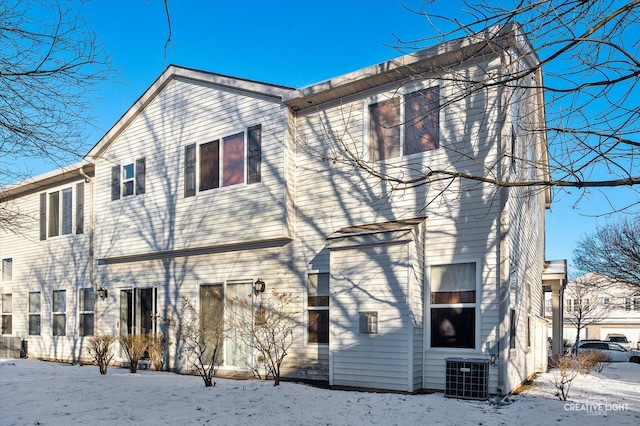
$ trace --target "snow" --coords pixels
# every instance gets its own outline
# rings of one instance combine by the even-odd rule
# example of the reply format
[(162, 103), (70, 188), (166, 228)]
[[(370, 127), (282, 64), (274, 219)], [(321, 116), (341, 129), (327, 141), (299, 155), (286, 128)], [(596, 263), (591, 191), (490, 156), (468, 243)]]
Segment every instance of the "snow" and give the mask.
[(126, 369), (110, 367), (106, 376), (100, 376), (97, 366), (82, 366), (23, 359), (13, 360), (0, 360), (0, 425), (61, 425), (80, 424), (103, 425), (139, 424), (202, 425), (208, 424), (225, 425), (405, 425), (409, 424), (478, 425), (543, 425), (558, 424), (587, 426), (604, 424), (627, 425), (640, 425), (640, 364), (626, 363), (611, 364), (600, 373), (593, 372), (576, 378), (569, 394), (570, 401), (561, 401), (554, 397), (553, 372), (542, 374), (521, 393), (510, 397), (508, 403), (498, 406), (486, 401), (468, 401), (445, 398), (442, 393), (407, 395), (400, 394), (329, 390), (285, 381), (275, 388), (270, 381), (225, 379), (216, 377), (216, 387), (205, 388), (200, 377), (153, 371), (140, 371), (133, 375)]

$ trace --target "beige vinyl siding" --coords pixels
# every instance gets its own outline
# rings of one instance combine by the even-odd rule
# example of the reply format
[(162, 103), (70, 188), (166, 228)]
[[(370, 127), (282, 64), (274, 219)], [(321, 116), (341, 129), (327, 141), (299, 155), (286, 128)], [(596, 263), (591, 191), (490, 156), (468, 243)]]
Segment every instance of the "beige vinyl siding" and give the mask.
[[(408, 244), (395, 244), (331, 251), (331, 283), (332, 289), (330, 323), (331, 385), (342, 386), (399, 390), (409, 391), (409, 352), (412, 345), (412, 328), (408, 304)], [(376, 311), (378, 318), (378, 334), (359, 334), (359, 312)]]
[[(289, 216), (291, 191), (285, 186), (290, 177), (285, 170), (287, 142), (290, 138), (286, 125), (287, 110), (278, 100), (178, 78), (172, 81), (117, 137), (97, 161), (96, 214), (101, 233), (97, 238), (97, 258), (113, 258), (151, 253), (244, 243), (288, 237), (290, 232)], [(262, 124), (262, 145), (261, 182), (249, 185), (245, 183), (196, 193), (193, 197), (184, 198), (184, 149), (186, 145), (203, 143), (241, 132), (256, 124)], [(125, 197), (111, 202), (111, 166), (132, 163), (139, 158), (146, 158), (146, 194)]]
[[(13, 311), (13, 335), (21, 337), (27, 341), (29, 357), (63, 361), (68, 362), (80, 359), (88, 360), (86, 337), (80, 337), (78, 333), (77, 294), (79, 288), (92, 286), (89, 277), (89, 246), (90, 224), (89, 213), (91, 206), (90, 187), (89, 183), (83, 184), (84, 196), (84, 234), (76, 234), (76, 184), (84, 182), (84, 178), (67, 180), (47, 186), (41, 187), (36, 191), (24, 193), (8, 201), (11, 207), (22, 214), (23, 227), (18, 234), (0, 230), (0, 258), (12, 258), (13, 278), (11, 282), (2, 282), (0, 293), (12, 293)], [(39, 220), (40, 200), (40, 193), (59, 191), (72, 187), (73, 200), (72, 215), (72, 233), (40, 240)], [(66, 335), (54, 337), (52, 331), (52, 290), (66, 290)], [(28, 294), (35, 291), (41, 292), (41, 335), (30, 336), (28, 332)]]

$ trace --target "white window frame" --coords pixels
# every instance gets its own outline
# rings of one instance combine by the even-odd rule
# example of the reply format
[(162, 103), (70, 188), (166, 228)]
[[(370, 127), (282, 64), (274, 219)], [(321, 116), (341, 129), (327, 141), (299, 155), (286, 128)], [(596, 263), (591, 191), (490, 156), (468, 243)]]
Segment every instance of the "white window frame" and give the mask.
[(364, 117), (364, 139), (363, 156), (365, 161), (372, 162), (369, 149), (371, 144), (370, 131), (370, 127), (371, 120), (369, 107), (373, 105), (399, 97), (399, 126), (400, 130), (399, 147), (399, 156), (397, 157), (376, 161), (375, 163), (385, 163), (399, 161), (405, 158), (437, 152), (442, 149), (442, 133), (443, 108), (441, 105), (438, 111), (438, 148), (431, 150), (410, 154), (404, 154), (405, 136), (405, 123), (406, 119), (405, 110), (406, 96), (416, 92), (438, 88), (438, 93), (439, 99), (443, 99), (443, 86), (441, 80), (429, 80), (428, 82), (420, 84), (409, 85), (400, 90), (382, 93), (372, 96), (365, 100), (363, 105)]
[[(195, 162), (196, 164), (196, 196), (201, 193), (208, 193), (212, 191), (217, 191), (224, 190), (228, 188), (235, 188), (248, 185), (248, 167), (247, 163), (248, 153), (248, 130), (253, 126), (246, 126), (236, 131), (226, 132), (224, 136), (216, 136), (200, 142), (196, 144)], [(243, 182), (229, 185), (224, 185), (224, 147), (225, 139), (243, 133)], [(201, 146), (216, 141), (219, 143), (218, 150), (218, 168), (219, 178), (218, 187), (201, 190)]]
[[(136, 161), (129, 160), (122, 163), (120, 168), (121, 172), (121, 198), (123, 198), (136, 195)], [(126, 189), (127, 183), (131, 183), (132, 189), (132, 193), (127, 193)], [(127, 177), (127, 169), (130, 165), (132, 172), (132, 177)]]
[[(2, 305), (1, 312), (1, 316), (2, 322), (0, 325), (0, 334), (5, 335), (13, 335), (13, 294), (11, 293), (2, 293), (0, 301)], [(9, 316), (11, 324), (11, 333), (4, 333), (4, 318)], [(12, 305), (7, 308), (5, 301), (5, 296), (11, 300), (10, 305)]]
[[(83, 287), (78, 289), (78, 295), (77, 293), (78, 301), (78, 315), (77, 319), (78, 329), (78, 336), (93, 336), (95, 333), (95, 311), (94, 313), (96, 293), (93, 287)], [(82, 334), (80, 326), (82, 323), (81, 321), (82, 315), (90, 315), (94, 317), (92, 321), (93, 327), (90, 334)], [(83, 301), (82, 294), (83, 296), (83, 291), (90, 291), (93, 295), (91, 305), (89, 310), (87, 307)], [(85, 309), (81, 309), (82, 306)]]
[[(46, 192), (46, 231), (47, 239), (61, 237), (68, 235), (72, 235), (74, 232), (74, 224), (75, 220), (74, 215), (75, 211), (74, 200), (74, 189), (73, 186), (63, 188), (53, 191)], [(58, 224), (55, 235), (51, 235), (52, 230), (51, 225), (51, 215), (54, 210), (51, 205), (51, 194), (58, 194), (58, 207), (57, 211), (58, 219)], [(69, 225), (69, 232), (64, 232), (64, 201), (66, 193), (70, 194), (69, 197), (71, 201), (70, 204), (70, 211), (69, 213), (71, 222)]]
[[(429, 325), (424, 327), (424, 337), (425, 347), (435, 352), (445, 352), (474, 353), (482, 351), (481, 336), (482, 323), (481, 316), (481, 309), (482, 287), (481, 282), (483, 262), (481, 258), (454, 257), (451, 259), (445, 259), (432, 261), (425, 267), (425, 279), (426, 287), (424, 293), (424, 303), (425, 309), (423, 315), (423, 323)], [(475, 263), (476, 273), (476, 299), (475, 303), (439, 304), (433, 304), (437, 307), (466, 308), (473, 307), (475, 310), (475, 328), (474, 332), (475, 348), (437, 347), (431, 346), (431, 312), (432, 308), (431, 297), (431, 268), (434, 266), (444, 266), (464, 263)]]
[[(2, 270), (1, 281), (4, 282), (12, 282), (13, 280), (13, 258), (11, 257), (5, 257), (7, 258), (2, 258)], [(6, 266), (11, 265), (8, 267)]]
[[(27, 329), (28, 335), (33, 336), (38, 336), (42, 334), (42, 318), (41, 314), (42, 310), (42, 292), (38, 290), (39, 291), (30, 291), (28, 294), (28, 298), (27, 302), (28, 306), (28, 320)], [(31, 333), (31, 317), (38, 317), (38, 334)], [(38, 294), (38, 310), (32, 310), (31, 299), (32, 293), (33, 295)]]
[[(56, 290), (52, 290), (52, 295), (51, 304), (52, 302), (51, 311), (51, 332), (53, 337), (67, 336), (67, 293), (66, 289), (58, 289)], [(56, 311), (55, 296), (56, 292), (63, 292), (65, 300), (65, 311)], [(64, 316), (64, 329), (63, 334), (55, 334), (55, 316)]]
[[(331, 283), (329, 271), (321, 270), (307, 270), (305, 280), (304, 302), (305, 316), (304, 339), (306, 345), (317, 347), (328, 347), (330, 342), (331, 329), (330, 328), (331, 302)], [(328, 302), (327, 306), (308, 306), (309, 290), (309, 275), (319, 275), (321, 274), (327, 274), (329, 281), (329, 287)], [(309, 339), (309, 322), (310, 320), (309, 315), (310, 311), (327, 311), (329, 316), (328, 343), (310, 342)]]

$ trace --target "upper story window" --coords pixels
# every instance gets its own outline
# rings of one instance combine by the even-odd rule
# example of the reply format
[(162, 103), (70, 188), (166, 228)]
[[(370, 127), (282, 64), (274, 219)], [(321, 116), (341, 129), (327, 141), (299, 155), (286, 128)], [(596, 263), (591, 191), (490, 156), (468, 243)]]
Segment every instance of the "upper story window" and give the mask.
[(199, 145), (193, 144), (185, 147), (185, 169), (184, 181), (185, 197), (192, 196), (198, 191), (204, 191), (217, 188), (245, 183), (249, 184), (259, 182), (261, 178), (261, 125), (250, 127), (244, 132), (238, 133), (205, 143)]
[(4, 258), (6, 259), (2, 259), (2, 281), (4, 282), (8, 282), (13, 280), (12, 262), (12, 258)]
[[(74, 233), (74, 187), (64, 188), (65, 189), (40, 194), (40, 240)], [(75, 185), (75, 234), (82, 234), (84, 230), (84, 183), (79, 183)]]
[(115, 166), (112, 167), (111, 178), (111, 200), (117, 200), (124, 197), (135, 195), (140, 195), (145, 193), (146, 168), (146, 162), (144, 157), (133, 162)]
[(369, 157), (371, 161), (382, 161), (407, 155), (439, 149), (439, 87), (433, 87), (406, 94), (403, 99), (404, 108), (401, 108), (401, 99), (397, 97), (369, 105)]

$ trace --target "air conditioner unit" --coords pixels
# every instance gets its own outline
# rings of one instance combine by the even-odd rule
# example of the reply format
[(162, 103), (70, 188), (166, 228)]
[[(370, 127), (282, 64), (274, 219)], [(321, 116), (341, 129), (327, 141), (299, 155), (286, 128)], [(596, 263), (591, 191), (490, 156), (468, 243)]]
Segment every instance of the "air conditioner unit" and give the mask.
[(488, 399), (489, 360), (479, 359), (453, 358), (446, 358), (446, 376), (445, 397), (450, 397), (464, 399), (484, 400)]
[(22, 340), (20, 337), (12, 336), (0, 336), (0, 358), (8, 358), (6, 359), (15, 358), (21, 358)]

